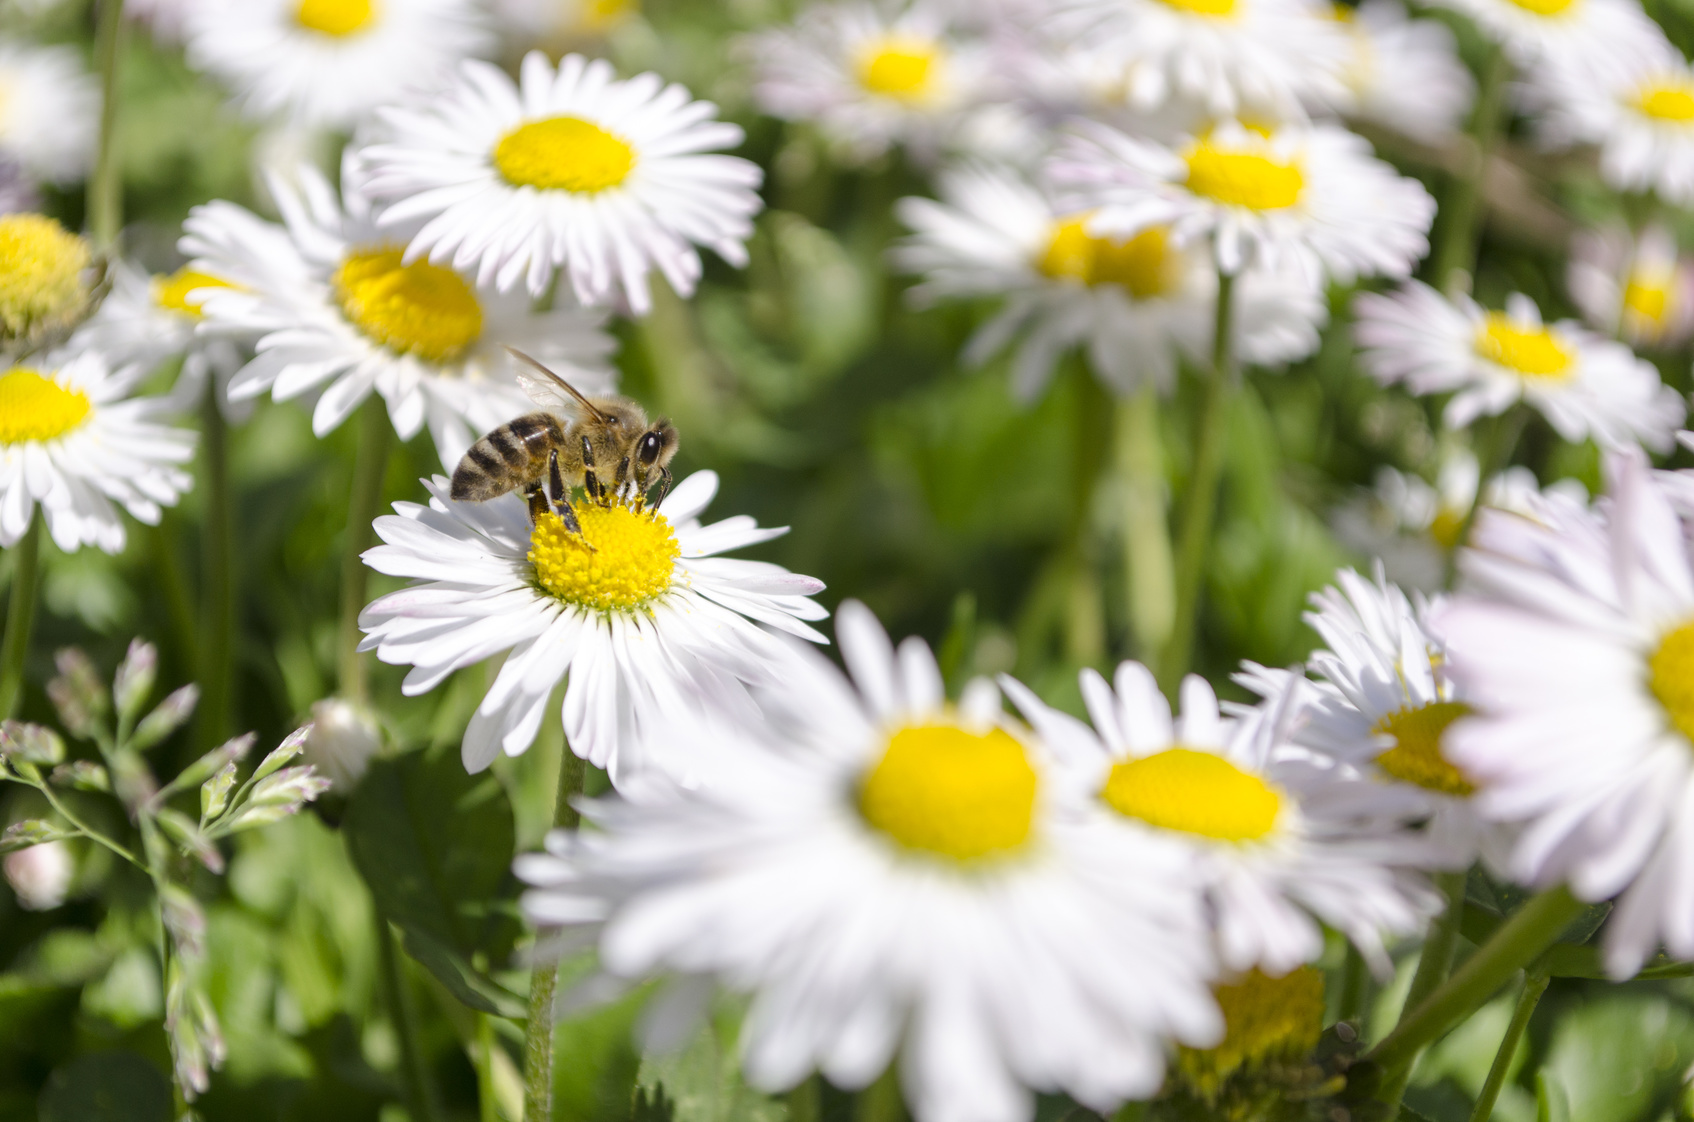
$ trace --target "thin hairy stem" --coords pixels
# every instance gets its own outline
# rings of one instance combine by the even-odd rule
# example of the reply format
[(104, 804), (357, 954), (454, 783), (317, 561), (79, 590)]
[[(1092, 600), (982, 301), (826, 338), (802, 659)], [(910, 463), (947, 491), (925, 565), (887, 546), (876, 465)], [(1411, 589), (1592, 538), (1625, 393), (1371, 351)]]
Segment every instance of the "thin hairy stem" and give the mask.
[(15, 561), (9, 605), (4, 634), (0, 641), (0, 718), (10, 718), (16, 715), (21, 701), (24, 666), (27, 656), (37, 596), (40, 544), (43, 516), (36, 510), (24, 536), (13, 548)]
[(341, 575), (341, 611), (338, 648), (341, 697), (360, 704), (369, 702), (365, 660), (358, 650), (361, 634), (357, 620), (366, 603), (368, 572), (362, 557), (374, 540), (373, 523), (379, 512), (392, 432), (384, 401), (374, 393), (361, 408), (358, 424), (358, 437)]
[[(554, 1002), (557, 983), (557, 963), (539, 960), (532, 969), (524, 1049), (524, 1122), (550, 1122), (552, 1114)], [(582, 792), (586, 774), (586, 763), (567, 744), (562, 745), (561, 770), (557, 789), (554, 827), (573, 830), (579, 826), (580, 816), (574, 805), (574, 798)]]

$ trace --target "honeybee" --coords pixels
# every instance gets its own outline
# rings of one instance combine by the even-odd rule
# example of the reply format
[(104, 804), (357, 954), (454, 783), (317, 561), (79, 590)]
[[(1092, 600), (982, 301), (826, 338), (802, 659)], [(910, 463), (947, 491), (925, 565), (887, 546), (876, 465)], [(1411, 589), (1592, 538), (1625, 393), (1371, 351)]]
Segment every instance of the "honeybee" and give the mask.
[(648, 493), (656, 482), (660, 488), (655, 504), (662, 502), (673, 481), (669, 466), (680, 445), (677, 430), (665, 417), (650, 424), (642, 407), (620, 395), (589, 399), (537, 360), (511, 347), (505, 349), (536, 373), (519, 370), (518, 382), (541, 411), (526, 414), (488, 433), (471, 447), (453, 471), (450, 494), (457, 501), (487, 501), (521, 488), (525, 493), (532, 522), (552, 508), (570, 531), (581, 537), (581, 528), (570, 499), (571, 489), (582, 485), (589, 501), (608, 506), (625, 495), (640, 508), (646, 505)]

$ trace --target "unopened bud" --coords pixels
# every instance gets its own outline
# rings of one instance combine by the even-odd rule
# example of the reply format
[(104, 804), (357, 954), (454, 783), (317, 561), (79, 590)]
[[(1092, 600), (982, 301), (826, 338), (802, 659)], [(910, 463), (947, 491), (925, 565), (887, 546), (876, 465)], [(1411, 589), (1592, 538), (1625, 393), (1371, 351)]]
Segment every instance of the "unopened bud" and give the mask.
[(153, 689), (157, 668), (157, 650), (150, 644), (138, 638), (130, 643), (126, 657), (117, 669), (113, 684), (113, 698), (120, 717), (127, 721), (135, 718)]
[(6, 855), (3, 861), (4, 875), (21, 906), (31, 911), (47, 911), (58, 907), (64, 902), (75, 872), (74, 860), (69, 846), (60, 840), (52, 840)]
[(255, 786), (245, 802), (230, 816), (224, 819), (213, 832), (219, 834), (232, 833), (269, 825), (298, 812), (305, 803), (315, 800), (330, 788), (329, 781), (315, 774), (315, 769), (309, 765), (286, 769), (264, 780)]
[(309, 724), (293, 731), (273, 750), (261, 761), (252, 778), (256, 781), (261, 781), (274, 774), (299, 755), (311, 730), (311, 725)]
[(56, 767), (51, 775), (52, 782), (56, 785), (94, 792), (111, 793), (112, 789), (109, 775), (104, 767), (91, 761), (78, 760)]
[(198, 701), (199, 687), (191, 683), (172, 692), (153, 710), (141, 720), (130, 740), (130, 746), (139, 751), (145, 751), (172, 733), (190, 718)]
[(208, 823), (220, 816), (228, 806), (229, 797), (237, 778), (237, 766), (232, 762), (226, 766), (201, 787), (202, 824)]
[(60, 763), (65, 758), (65, 746), (62, 739), (54, 731), (43, 726), (22, 722), (8, 720), (0, 723), (0, 755), (42, 766), (51, 766)]
[(58, 651), (54, 658), (59, 674), (47, 684), (47, 692), (65, 728), (74, 736), (85, 739), (92, 737), (107, 709), (108, 700), (105, 689), (91, 659), (80, 648), (68, 647)]
[(375, 721), (361, 707), (340, 698), (328, 698), (315, 703), (312, 707), (313, 719), (305, 745), (304, 760), (317, 768), (320, 774), (330, 780), (337, 792), (346, 794), (356, 787), (382, 746), (380, 731)]
[(217, 773), (246, 757), (255, 739), (254, 734), (248, 733), (232, 739), (201, 757), (182, 771), (166, 787), (163, 797), (168, 798), (176, 793), (201, 784)]

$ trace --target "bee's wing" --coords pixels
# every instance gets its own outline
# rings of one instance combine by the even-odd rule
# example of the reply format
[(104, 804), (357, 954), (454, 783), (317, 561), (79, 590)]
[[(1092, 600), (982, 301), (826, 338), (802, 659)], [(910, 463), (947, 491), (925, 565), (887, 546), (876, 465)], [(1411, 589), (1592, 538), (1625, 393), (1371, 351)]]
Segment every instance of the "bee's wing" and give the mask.
[(512, 347), (505, 347), (521, 364), (516, 374), (519, 385), (538, 406), (578, 421), (589, 419), (604, 420), (604, 415), (577, 390), (536, 359)]

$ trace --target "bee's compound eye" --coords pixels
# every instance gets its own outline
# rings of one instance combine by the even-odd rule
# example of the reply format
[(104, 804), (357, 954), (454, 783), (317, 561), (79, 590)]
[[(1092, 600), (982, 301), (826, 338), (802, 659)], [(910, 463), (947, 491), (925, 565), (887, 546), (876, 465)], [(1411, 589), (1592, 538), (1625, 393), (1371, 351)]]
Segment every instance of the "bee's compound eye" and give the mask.
[(638, 452), (639, 457), (643, 464), (651, 465), (656, 462), (664, 446), (663, 440), (659, 433), (650, 431), (643, 436)]

